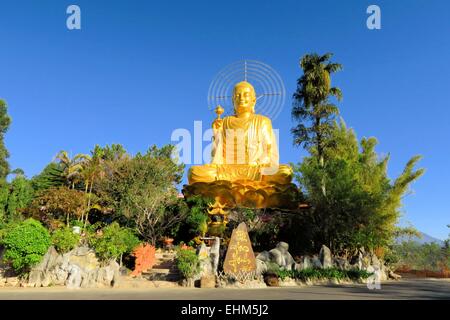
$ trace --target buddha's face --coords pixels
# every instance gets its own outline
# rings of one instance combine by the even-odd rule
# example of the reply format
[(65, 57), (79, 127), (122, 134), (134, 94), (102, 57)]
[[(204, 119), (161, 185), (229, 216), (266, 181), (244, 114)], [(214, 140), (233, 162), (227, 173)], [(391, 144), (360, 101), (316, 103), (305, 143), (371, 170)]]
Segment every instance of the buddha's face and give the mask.
[(254, 108), (256, 101), (256, 96), (255, 91), (253, 87), (250, 83), (244, 81), (239, 83), (234, 87), (232, 99), (236, 114), (240, 114), (248, 112), (254, 112)]

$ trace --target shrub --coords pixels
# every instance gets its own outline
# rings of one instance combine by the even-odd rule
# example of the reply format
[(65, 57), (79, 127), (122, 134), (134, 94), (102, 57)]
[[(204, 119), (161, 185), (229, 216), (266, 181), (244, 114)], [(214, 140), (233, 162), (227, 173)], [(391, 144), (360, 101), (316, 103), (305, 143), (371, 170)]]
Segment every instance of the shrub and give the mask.
[(176, 259), (176, 264), (179, 270), (185, 279), (191, 279), (195, 274), (199, 272), (200, 269), (199, 264), (199, 259), (197, 255), (195, 250), (191, 249), (178, 249)]
[(50, 235), (46, 228), (43, 227), (41, 223), (33, 219), (27, 219), (27, 220), (11, 225), (3, 237), (2, 242), (5, 248), (4, 260), (10, 262), (15, 271), (22, 272), (36, 264), (39, 263), (51, 244)]
[(80, 240), (80, 236), (77, 234), (73, 233), (72, 229), (68, 227), (64, 227), (56, 230), (52, 233), (52, 242), (55, 247), (60, 253), (64, 253), (68, 252), (76, 247)]
[(104, 261), (115, 260), (122, 256), (125, 253), (129, 253), (139, 244), (139, 240), (133, 232), (129, 229), (120, 227), (120, 225), (116, 222), (115, 222), (102, 229), (102, 232), (97, 234), (90, 239), (90, 243), (93, 248), (100, 259)]
[(318, 269), (312, 268), (308, 268), (301, 270), (289, 270), (281, 269), (276, 271), (276, 275), (282, 280), (289, 278), (297, 279), (305, 281), (311, 279), (334, 279), (338, 280), (347, 279), (355, 280), (366, 279), (373, 274), (364, 270), (354, 269), (346, 270), (342, 270), (335, 268)]

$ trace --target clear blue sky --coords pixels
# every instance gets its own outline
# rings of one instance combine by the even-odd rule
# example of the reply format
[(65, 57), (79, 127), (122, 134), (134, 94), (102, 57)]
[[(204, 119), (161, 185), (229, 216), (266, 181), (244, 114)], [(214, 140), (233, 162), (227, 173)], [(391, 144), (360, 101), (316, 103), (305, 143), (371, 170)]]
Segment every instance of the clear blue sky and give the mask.
[[(298, 66), (299, 57), (310, 52), (333, 52), (335, 60), (345, 66), (333, 79), (333, 83), (342, 89), (345, 98), (340, 105), (341, 113), (348, 125), (354, 128), (359, 137), (376, 136), (380, 142), (376, 150), (381, 154), (390, 153), (389, 176), (396, 177), (411, 156), (421, 153), (424, 157), (420, 164), (427, 169), (426, 174), (413, 185), (413, 193), (404, 199), (404, 221), (409, 221), (420, 230), (442, 239), (447, 237), (450, 220), (450, 172), (449, 168), (450, 112), (449, 103), (450, 81), (450, 2), (425, 0), (367, 1), (363, 0), (327, 1), (144, 1), (42, 0), (38, 1), (0, 0), (0, 96), (7, 101), (13, 122), (6, 138), (12, 168), (20, 167), (31, 177), (39, 172), (62, 148), (73, 153), (87, 153), (96, 144), (122, 143), (130, 152), (145, 151), (149, 145), (170, 143), (171, 132), (176, 128), (193, 129), (193, 120), (202, 120), (209, 125), (214, 115), (207, 110), (206, 97), (210, 81), (221, 68), (237, 60), (252, 59), (267, 63), (277, 70), (283, 78), (288, 96), (282, 113), (274, 122), (274, 127), (280, 128), (282, 162), (299, 161), (305, 152), (293, 146), (289, 131), (293, 124), (290, 117), (291, 99), (300, 70)], [(82, 31), (69, 31), (66, 27), (66, 7), (71, 4), (80, 5), (82, 12)], [(373, 31), (366, 29), (366, 7), (371, 4), (380, 5), (382, 12), (382, 29)]]

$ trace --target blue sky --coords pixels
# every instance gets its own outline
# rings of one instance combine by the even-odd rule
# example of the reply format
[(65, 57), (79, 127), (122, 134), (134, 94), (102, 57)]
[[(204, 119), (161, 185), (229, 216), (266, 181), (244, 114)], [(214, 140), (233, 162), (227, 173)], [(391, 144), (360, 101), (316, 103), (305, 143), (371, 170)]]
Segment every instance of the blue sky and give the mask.
[[(112, 1), (72, 0), (8, 1), (0, 0), (0, 97), (7, 101), (13, 122), (6, 137), (12, 167), (24, 169), (28, 177), (37, 174), (62, 149), (75, 153), (87, 153), (96, 144), (122, 143), (130, 152), (144, 151), (152, 144), (162, 145), (170, 142), (171, 132), (177, 128), (193, 129), (193, 120), (202, 120), (206, 127), (215, 117), (207, 108), (206, 98), (209, 84), (217, 72), (228, 64), (244, 59), (258, 60), (268, 64), (278, 71), (286, 85), (287, 99), (282, 112), (272, 125), (280, 130), (280, 150), (282, 163), (299, 161), (305, 154), (303, 150), (293, 146), (289, 130), (293, 125), (290, 114), (292, 94), (300, 71), (297, 60), (308, 52), (334, 52), (334, 60), (344, 65), (344, 70), (333, 77), (333, 84), (342, 88), (344, 99), (340, 104), (341, 114), (349, 126), (354, 128), (359, 137), (374, 136), (380, 140), (377, 150), (380, 154), (390, 153), (389, 175), (393, 178), (399, 174), (410, 157), (417, 154), (424, 155), (420, 165), (426, 168), (426, 174), (412, 186), (413, 192), (404, 199), (404, 224), (407, 220), (422, 231), (442, 239), (447, 237), (450, 220), (449, 188), (450, 174), (449, 166), (450, 114), (449, 107), (450, 75), (450, 2), (425, 0), (367, 1), (362, 0), (328, 1), (154, 1), (122, 0)], [(70, 31), (66, 28), (66, 8), (71, 4), (79, 5), (82, 12), (82, 30)], [(382, 30), (366, 29), (366, 9), (372, 3), (381, 7)]]

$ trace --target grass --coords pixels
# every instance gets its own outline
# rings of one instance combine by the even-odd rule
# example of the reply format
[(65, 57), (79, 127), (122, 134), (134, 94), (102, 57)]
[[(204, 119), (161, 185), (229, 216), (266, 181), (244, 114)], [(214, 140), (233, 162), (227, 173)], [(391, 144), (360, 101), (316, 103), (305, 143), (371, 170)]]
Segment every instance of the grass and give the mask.
[(308, 280), (322, 280), (326, 279), (331, 280), (331, 279), (342, 280), (346, 279), (355, 280), (366, 279), (373, 274), (363, 270), (353, 269), (347, 270), (343, 270), (335, 268), (318, 269), (314, 268), (308, 268), (301, 270), (288, 270), (280, 269), (275, 272), (278, 277), (282, 280), (284, 280), (287, 278), (297, 279), (305, 281)]

